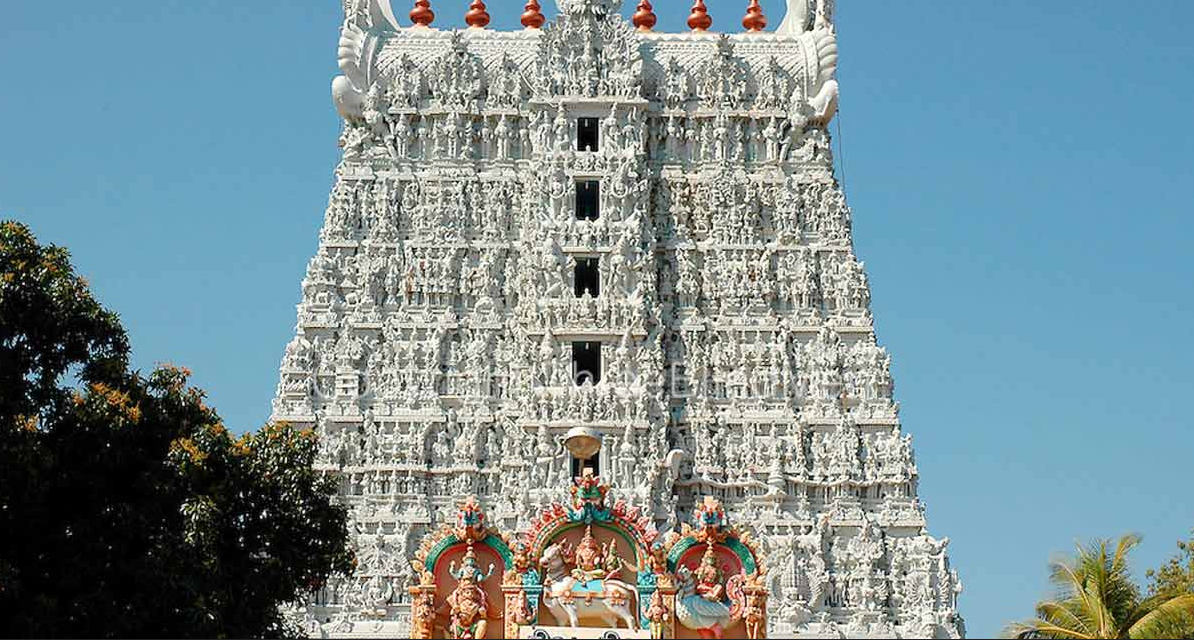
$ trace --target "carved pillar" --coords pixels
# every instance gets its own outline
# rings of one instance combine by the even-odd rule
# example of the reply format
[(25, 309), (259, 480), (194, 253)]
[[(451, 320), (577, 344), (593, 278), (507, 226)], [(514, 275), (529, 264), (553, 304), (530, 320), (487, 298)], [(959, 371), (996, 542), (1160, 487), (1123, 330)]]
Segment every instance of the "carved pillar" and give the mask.
[(646, 616), (650, 623), (651, 638), (655, 639), (676, 638), (676, 602), (677, 588), (669, 582), (668, 584), (661, 584), (651, 597)]
[(421, 584), (423, 585), (409, 587), (408, 592), (411, 597), (411, 630), (410, 639), (429, 640), (433, 638), (434, 628), (436, 587), (434, 584)]
[(505, 601), (504, 638), (520, 638), (520, 626), (533, 623), (534, 617), (525, 589), (520, 585), (507, 585), (502, 587)]
[(747, 637), (752, 640), (767, 638), (767, 603), (769, 595), (769, 591), (759, 584), (748, 584), (743, 590), (746, 601), (746, 607), (743, 613), (743, 621), (746, 627)]

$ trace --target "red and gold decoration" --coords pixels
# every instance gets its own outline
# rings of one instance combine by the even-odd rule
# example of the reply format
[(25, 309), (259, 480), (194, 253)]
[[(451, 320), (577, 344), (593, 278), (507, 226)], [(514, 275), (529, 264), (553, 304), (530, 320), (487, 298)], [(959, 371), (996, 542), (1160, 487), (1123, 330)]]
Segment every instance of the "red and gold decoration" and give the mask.
[(478, 566), (474, 547), (470, 543), (460, 569), (456, 571), (454, 562), (450, 565), (448, 575), (457, 580), (457, 586), (446, 599), (444, 607), (451, 613), (447, 630), (449, 637), (465, 639), (485, 638), (489, 620), (490, 609), (487, 595), (482, 585), (493, 574), (494, 568), (491, 564), (488, 573), (483, 573)]
[[(724, 509), (718, 500), (708, 496), (694, 512), (694, 525), (684, 525), (680, 533), (670, 535), (664, 545), (669, 571), (675, 576), (677, 592), (672, 603), (674, 618), (681, 628), (698, 633), (701, 638), (722, 638), (733, 637), (762, 638), (766, 636), (766, 602), (769, 594), (763, 582), (766, 571), (761, 554), (749, 533), (729, 524)], [(669, 637), (682, 637), (677, 627)]]
[(530, 0), (525, 4), (524, 12), (521, 16), (521, 23), (525, 28), (532, 29), (540, 29), (545, 24), (546, 20), (538, 0)]
[(465, 15), (465, 21), (470, 27), (477, 28), (485, 28), (491, 22), (491, 17), (483, 0), (473, 0), (468, 11)]
[(508, 538), (488, 525), (486, 515), (476, 497), (470, 497), (460, 505), (453, 524), (446, 525), (424, 538), (411, 563), (418, 582), (408, 589), (412, 603), (412, 638), (446, 638), (474, 640), (489, 637), (503, 637), (502, 622), (506, 617), (507, 601), (495, 575), (503, 575), (516, 565)]

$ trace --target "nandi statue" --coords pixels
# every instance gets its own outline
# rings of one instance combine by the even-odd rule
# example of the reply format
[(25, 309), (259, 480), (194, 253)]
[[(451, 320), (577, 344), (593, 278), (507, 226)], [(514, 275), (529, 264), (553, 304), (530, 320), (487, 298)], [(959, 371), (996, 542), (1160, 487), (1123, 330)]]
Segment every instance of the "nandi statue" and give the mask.
[(614, 540), (601, 547), (595, 540), (590, 526), (574, 552), (565, 541), (547, 546), (539, 562), (544, 574), (544, 604), (560, 623), (576, 629), (582, 620), (597, 618), (608, 628), (636, 629), (635, 603), (636, 589), (619, 578), (625, 563), (618, 557)]

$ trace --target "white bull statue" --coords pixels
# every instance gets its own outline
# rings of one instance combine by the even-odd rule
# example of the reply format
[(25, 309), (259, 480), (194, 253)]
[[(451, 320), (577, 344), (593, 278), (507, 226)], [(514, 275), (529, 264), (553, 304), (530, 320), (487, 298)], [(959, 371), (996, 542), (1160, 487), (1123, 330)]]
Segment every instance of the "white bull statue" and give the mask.
[(540, 561), (544, 574), (544, 604), (560, 624), (566, 624), (572, 628), (578, 628), (582, 620), (600, 619), (607, 628), (618, 628), (637, 629), (635, 597), (637, 593), (634, 587), (613, 577), (583, 583), (570, 573), (566, 559), (567, 552), (565, 543), (555, 543), (545, 549)]

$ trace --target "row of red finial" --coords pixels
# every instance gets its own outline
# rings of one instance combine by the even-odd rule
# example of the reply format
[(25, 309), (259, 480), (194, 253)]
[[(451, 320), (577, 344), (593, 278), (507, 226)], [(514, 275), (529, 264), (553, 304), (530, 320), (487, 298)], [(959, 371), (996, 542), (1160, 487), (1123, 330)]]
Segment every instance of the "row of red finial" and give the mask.
[[(709, 13), (704, 0), (695, 0), (687, 22), (688, 26), (694, 31), (708, 31), (712, 26), (713, 20)], [(768, 21), (758, 0), (750, 0), (746, 14), (742, 21), (743, 27), (750, 32), (761, 32), (766, 28)], [(643, 0), (640, 5), (640, 9), (645, 5), (649, 13), (651, 4), (647, 0)], [(654, 17), (652, 13), (652, 26), (654, 23)]]
[[(651, 31), (658, 22), (650, 0), (640, 0), (632, 19), (633, 25), (642, 31)], [(707, 31), (714, 24), (704, 0), (695, 0), (687, 24), (694, 31)], [(758, 32), (766, 28), (767, 20), (758, 0), (750, 0), (746, 15), (742, 22), (747, 31)], [(491, 17), (483, 0), (472, 0), (469, 10), (465, 15), (465, 21), (470, 27), (483, 28), (490, 23)], [(529, 0), (524, 7), (524, 12), (521, 16), (521, 22), (525, 27), (533, 29), (541, 28), (546, 21), (538, 0)], [(416, 0), (414, 8), (409, 14), (412, 22), (419, 26), (431, 26), (435, 17), (430, 0)]]

